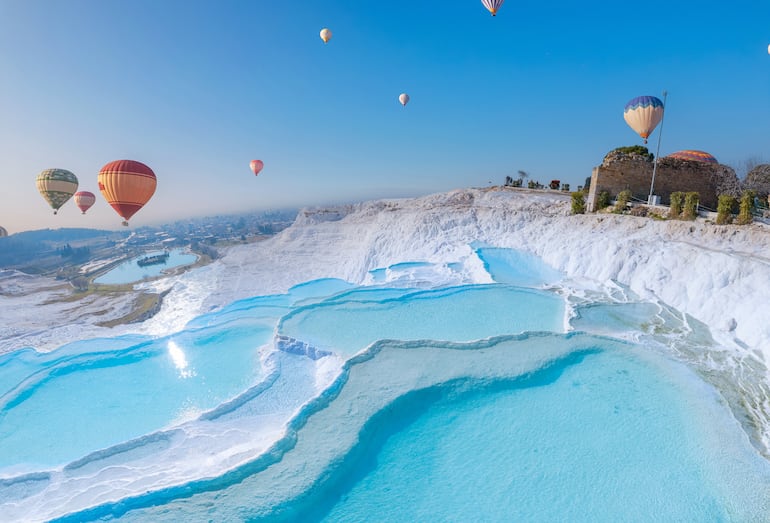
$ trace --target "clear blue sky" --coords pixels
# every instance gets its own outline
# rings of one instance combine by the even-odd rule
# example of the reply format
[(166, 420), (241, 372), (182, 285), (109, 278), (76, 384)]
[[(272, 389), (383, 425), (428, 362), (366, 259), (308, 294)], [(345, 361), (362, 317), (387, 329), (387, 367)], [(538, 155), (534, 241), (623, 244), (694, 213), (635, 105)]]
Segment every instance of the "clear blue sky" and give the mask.
[[(578, 186), (611, 148), (642, 143), (621, 117), (625, 103), (635, 96), (669, 94), (663, 129), (661, 155), (684, 149), (703, 149), (737, 170), (750, 157), (770, 162), (770, 1), (750, 1), (544, 2), (507, 0), (494, 19), (477, 0), (229, 0), (0, 0), (0, 224), (12, 233), (28, 229), (68, 227), (120, 228), (120, 219), (101, 197), (96, 186), (97, 171), (107, 162), (124, 158), (142, 161), (154, 169), (159, 183), (153, 200), (131, 219), (133, 227), (194, 216), (421, 194), (500, 183), (521, 169), (543, 183), (556, 179)], [(84, 217), (70, 200), (55, 217), (35, 189), (36, 173), (51, 166), (69, 169), (79, 177), (80, 188), (97, 194), (97, 204)], [(254, 157), (265, 161), (265, 169), (255, 178), (247, 166)], [(318, 35), (323, 26), (331, 29), (334, 37), (325, 46)], [(402, 91), (412, 97), (405, 109), (397, 101)], [(659, 131), (649, 140), (653, 153)]]

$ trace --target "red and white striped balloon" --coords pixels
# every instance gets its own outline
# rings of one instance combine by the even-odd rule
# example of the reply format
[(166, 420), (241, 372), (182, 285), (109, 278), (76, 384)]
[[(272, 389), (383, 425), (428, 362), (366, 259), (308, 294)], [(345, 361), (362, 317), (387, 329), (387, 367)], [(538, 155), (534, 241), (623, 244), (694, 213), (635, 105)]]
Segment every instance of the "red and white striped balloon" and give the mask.
[(88, 209), (95, 203), (96, 199), (94, 193), (87, 191), (79, 191), (74, 194), (73, 198), (76, 205), (81, 211), (84, 215)]

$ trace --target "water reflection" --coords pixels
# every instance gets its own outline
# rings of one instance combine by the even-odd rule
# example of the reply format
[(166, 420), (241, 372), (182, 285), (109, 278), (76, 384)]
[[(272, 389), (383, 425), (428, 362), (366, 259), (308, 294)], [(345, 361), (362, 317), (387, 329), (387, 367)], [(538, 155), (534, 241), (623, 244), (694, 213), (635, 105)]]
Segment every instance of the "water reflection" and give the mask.
[(182, 378), (189, 378), (195, 376), (195, 371), (188, 368), (189, 366), (185, 353), (173, 340), (170, 340), (167, 346), (169, 354), (175, 366), (179, 371), (179, 376)]

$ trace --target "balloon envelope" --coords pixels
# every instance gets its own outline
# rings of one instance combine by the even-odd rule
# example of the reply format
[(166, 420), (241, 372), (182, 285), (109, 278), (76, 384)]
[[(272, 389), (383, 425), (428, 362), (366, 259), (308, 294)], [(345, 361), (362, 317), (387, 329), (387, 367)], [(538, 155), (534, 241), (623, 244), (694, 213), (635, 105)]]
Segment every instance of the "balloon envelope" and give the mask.
[(8, 236), (7, 230), (4, 227), (0, 226), (0, 237), (4, 237)]
[(641, 96), (633, 99), (626, 104), (624, 111), (624, 118), (627, 124), (644, 139), (644, 143), (647, 143), (647, 139), (663, 117), (664, 109), (663, 102), (659, 99), (653, 96)]
[(73, 199), (78, 208), (81, 210), (82, 214), (85, 214), (88, 209), (94, 204), (96, 199), (95, 195), (91, 192), (87, 191), (79, 191), (74, 194)]
[(709, 153), (703, 151), (695, 150), (681, 150), (667, 156), (673, 158), (684, 160), (697, 161), (707, 163), (718, 163), (717, 159)]
[(257, 159), (250, 161), (250, 167), (253, 172), (257, 176), (262, 169), (264, 165), (262, 161), (260, 160), (255, 160)]
[(408, 94), (404, 93), (403, 93), (399, 95), (399, 102), (404, 106), (409, 102), (410, 98)]
[(98, 186), (105, 199), (124, 220), (123, 224), (128, 226), (128, 220), (147, 203), (155, 192), (157, 181), (154, 172), (146, 165), (140, 162), (131, 160), (117, 160), (104, 165), (98, 174)]
[(496, 16), (496, 12), (503, 4), (504, 0), (481, 0), (481, 2), (493, 16)]
[(320, 31), (320, 38), (326, 43), (329, 41), (332, 36), (332, 32), (327, 28), (325, 28)]
[(40, 193), (53, 209), (55, 214), (62, 205), (68, 201), (77, 190), (78, 186), (78, 181), (76, 176), (68, 170), (55, 168), (43, 170), (36, 178), (36, 185)]

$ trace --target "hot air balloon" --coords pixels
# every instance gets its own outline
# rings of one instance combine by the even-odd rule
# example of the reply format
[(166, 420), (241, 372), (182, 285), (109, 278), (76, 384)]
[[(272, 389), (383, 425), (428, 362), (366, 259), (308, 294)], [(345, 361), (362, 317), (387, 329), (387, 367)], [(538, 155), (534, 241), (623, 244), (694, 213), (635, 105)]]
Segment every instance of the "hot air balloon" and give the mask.
[(259, 174), (259, 173), (262, 169), (264, 165), (264, 163), (260, 160), (255, 159), (250, 162), (250, 167), (253, 172), (254, 172), (255, 176)]
[(718, 163), (717, 159), (709, 153), (703, 151), (695, 150), (682, 150), (668, 155), (668, 157), (683, 160), (697, 161), (707, 163)]
[(492, 15), (492, 16), (496, 16), (496, 12), (503, 4), (504, 0), (481, 0), (482, 3), (486, 8)]
[(0, 226), (0, 237), (4, 237), (8, 236), (7, 230), (4, 227)]
[(77, 207), (81, 210), (82, 214), (85, 214), (88, 209), (94, 204), (96, 199), (94, 193), (87, 191), (79, 191), (74, 194), (73, 199)]
[(399, 102), (404, 106), (409, 102), (410, 98), (408, 94), (404, 93), (403, 93), (399, 95)]
[(768, 54), (770, 54), (770, 45), (768, 45)]
[(127, 226), (129, 219), (147, 203), (155, 192), (157, 181), (154, 172), (146, 165), (140, 162), (131, 160), (117, 160), (104, 165), (98, 174), (98, 186), (102, 194), (107, 201), (124, 220), (123, 225)]
[(332, 36), (332, 32), (327, 28), (323, 28), (320, 32), (320, 38), (326, 43), (329, 41)]
[(633, 99), (626, 104), (624, 111), (624, 118), (627, 124), (643, 138), (645, 144), (647, 143), (647, 139), (661, 120), (663, 119), (664, 106), (661, 100), (653, 96), (641, 96)]
[(57, 214), (58, 209), (71, 198), (73, 194), (77, 191), (78, 183), (77, 177), (70, 171), (63, 169), (45, 169), (36, 177), (36, 183), (38, 190), (54, 210), (54, 214)]

